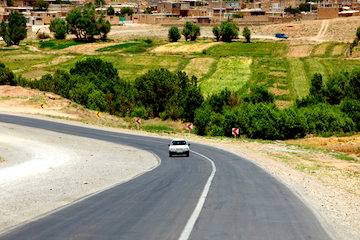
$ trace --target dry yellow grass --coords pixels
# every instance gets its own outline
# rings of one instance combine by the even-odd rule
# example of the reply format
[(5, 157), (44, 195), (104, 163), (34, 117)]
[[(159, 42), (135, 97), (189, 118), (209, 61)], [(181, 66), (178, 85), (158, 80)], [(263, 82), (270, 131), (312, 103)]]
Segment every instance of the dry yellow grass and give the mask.
[(292, 140), (287, 141), (292, 144), (296, 144), (309, 147), (314, 147), (318, 148), (325, 149), (332, 151), (342, 152), (347, 154), (354, 155), (360, 158), (360, 134), (355, 135), (343, 137), (309, 137), (304, 139)]
[(274, 87), (271, 87), (267, 89), (269, 90), (269, 91), (275, 95), (279, 96), (283, 95), (287, 95), (291, 92), (287, 89), (282, 89)]
[(335, 46), (332, 51), (331, 55), (334, 56), (340, 56), (344, 54), (346, 47), (346, 45), (339, 44)]
[(328, 47), (330, 43), (323, 43), (325, 44), (321, 44), (314, 48), (313, 53), (314, 56), (321, 56), (325, 55), (327, 47)]
[(207, 57), (205, 58), (193, 58), (185, 68), (184, 71), (190, 76), (194, 75), (199, 79), (201, 79), (209, 70), (211, 66), (214, 62), (215, 60), (212, 58)]
[(313, 48), (313, 45), (290, 45), (288, 53), (288, 57), (298, 57), (296, 58), (302, 57), (306, 57), (310, 55)]
[(275, 105), (280, 108), (283, 109), (288, 108), (292, 106), (293, 102), (284, 100), (275, 100)]
[(174, 42), (176, 43), (171, 43), (159, 46), (152, 50), (151, 52), (156, 53), (165, 53), (176, 54), (195, 53), (200, 53), (204, 50), (208, 49), (208, 48), (218, 44), (222, 44), (219, 42)]

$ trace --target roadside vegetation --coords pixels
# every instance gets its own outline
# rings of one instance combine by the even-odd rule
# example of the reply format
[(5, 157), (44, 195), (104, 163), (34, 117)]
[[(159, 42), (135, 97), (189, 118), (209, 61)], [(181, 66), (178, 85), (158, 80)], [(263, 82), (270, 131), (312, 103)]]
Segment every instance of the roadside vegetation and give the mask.
[[(333, 75), (325, 85), (321, 74), (315, 74), (312, 78), (309, 95), (301, 99), (298, 99), (293, 107), (285, 109), (279, 109), (274, 103), (276, 96), (267, 89), (266, 85), (253, 84), (241, 91), (232, 91), (226, 88), (218, 93), (213, 93), (204, 100), (196, 77), (189, 78), (184, 72), (173, 73), (165, 69), (151, 70), (137, 78), (132, 82), (125, 81), (120, 78), (116, 68), (110, 63), (97, 58), (87, 58), (78, 62), (68, 71), (57, 71), (54, 75), (46, 74), (38, 81), (30, 81), (24, 78), (14, 76), (11, 71), (2, 65), (1, 83), (19, 85), (56, 93), (94, 110), (105, 111), (115, 115), (146, 118), (178, 119), (194, 122), (197, 134), (216, 136), (231, 136), (231, 127), (239, 127), (241, 134), (250, 138), (273, 139), (287, 139), (303, 137), (307, 134), (331, 135), (337, 133), (346, 133), (360, 130), (360, 94), (360, 70)], [(238, 64), (246, 59), (234, 59)], [(248, 76), (250, 80), (249, 62), (247, 62)], [(228, 59), (224, 59), (226, 65)], [(247, 82), (245, 78), (243, 85)]]
[[(251, 33), (247, 40), (248, 28), (241, 29), (245, 40), (232, 42), (237, 38), (239, 29), (231, 22), (224, 22), (213, 29), (215, 38), (223, 43), (212, 40), (197, 39), (201, 29), (195, 24), (187, 22), (181, 30), (172, 26), (169, 31), (169, 43), (163, 40), (149, 39), (138, 39), (121, 42), (108, 43), (102, 47), (100, 41), (92, 54), (97, 56), (92, 58), (76, 51), (77, 45), (86, 43), (81, 41), (58, 39), (29, 42), (17, 48), (3, 48), (0, 61), (4, 62), (6, 71), (14, 71), (16, 78), (16, 84), (53, 92), (70, 99), (91, 109), (98, 110), (125, 117), (155, 118), (194, 121), (197, 133), (202, 135), (223, 136), (231, 136), (231, 127), (240, 127), (242, 135), (252, 138), (275, 139), (297, 138), (310, 134), (327, 135), (357, 131), (355, 120), (339, 105), (324, 101), (311, 105), (303, 105), (312, 89), (311, 81), (316, 73), (320, 73), (324, 89), (338, 75), (355, 74), (360, 63), (357, 59), (344, 58), (349, 52), (349, 44), (330, 42), (314, 46), (307, 57), (288, 57), (289, 48), (286, 42), (251, 41)], [(113, 76), (101, 76), (95, 70), (95, 65), (103, 66), (117, 73)], [(87, 9), (78, 9), (78, 14), (93, 13), (90, 4)], [(108, 78), (112, 81), (113, 89), (100, 83)], [(160, 91), (161, 86), (166, 83), (176, 89)], [(79, 74), (81, 63), (88, 72)], [(317, 118), (322, 118), (323, 122), (313, 125)], [(154, 105), (154, 98), (159, 102), (159, 106)], [(185, 39), (190, 41), (181, 40), (181, 33)], [(186, 92), (193, 95), (184, 97)], [(57, 58), (57, 50), (62, 56)], [(203, 120), (199, 116), (207, 116)], [(336, 118), (335, 123), (329, 121)], [(49, 48), (55, 52), (48, 52)], [(89, 35), (88, 40), (93, 37)]]

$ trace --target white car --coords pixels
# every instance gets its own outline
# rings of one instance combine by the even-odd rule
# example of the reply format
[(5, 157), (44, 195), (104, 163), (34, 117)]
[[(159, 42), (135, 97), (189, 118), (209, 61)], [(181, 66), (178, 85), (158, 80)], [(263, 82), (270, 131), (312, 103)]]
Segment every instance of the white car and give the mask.
[(189, 156), (190, 150), (189, 145), (186, 140), (182, 139), (173, 139), (169, 145), (169, 157), (171, 157), (174, 155), (186, 155), (188, 158)]

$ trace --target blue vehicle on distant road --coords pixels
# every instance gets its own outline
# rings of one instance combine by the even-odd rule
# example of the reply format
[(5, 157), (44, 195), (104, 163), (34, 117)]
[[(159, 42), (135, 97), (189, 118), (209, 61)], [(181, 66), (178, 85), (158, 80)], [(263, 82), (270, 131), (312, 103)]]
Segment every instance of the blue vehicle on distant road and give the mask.
[(275, 36), (276, 38), (287, 39), (288, 39), (288, 36), (286, 34), (282, 33), (276, 33)]

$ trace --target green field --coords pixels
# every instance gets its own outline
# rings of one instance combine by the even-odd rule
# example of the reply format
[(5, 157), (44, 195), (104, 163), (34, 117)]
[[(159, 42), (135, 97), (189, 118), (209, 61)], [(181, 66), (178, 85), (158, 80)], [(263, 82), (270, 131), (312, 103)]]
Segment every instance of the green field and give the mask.
[[(289, 49), (287, 42), (254, 42), (249, 44), (241, 42), (225, 43), (211, 46), (201, 52), (195, 51), (210, 42), (201, 40), (192, 44), (187, 53), (177, 51), (165, 53), (152, 50), (168, 43), (160, 40), (139, 39), (125, 42), (114, 42), (113, 46), (108, 43), (97, 42), (98, 48), (89, 54), (73, 51), (66, 51), (67, 47), (85, 43), (69, 40), (53, 40), (25, 42), (18, 48), (0, 48), (0, 60), (17, 73), (29, 78), (39, 78), (46, 73), (53, 73), (58, 69), (69, 70), (77, 61), (92, 55), (113, 63), (122, 79), (131, 81), (149, 70), (160, 68), (165, 68), (175, 72), (181, 70), (197, 77), (205, 96), (216, 93), (222, 89), (227, 88), (236, 91), (242, 91), (253, 85), (264, 85), (275, 94), (275, 99), (291, 103), (297, 99), (306, 96), (309, 90), (310, 81), (314, 73), (321, 73), (325, 82), (333, 74), (342, 71), (350, 70), (360, 66), (360, 60), (352, 59), (347, 56), (348, 44), (331, 42), (318, 44), (313, 46), (310, 56), (298, 58), (291, 58), (287, 56)], [(188, 47), (188, 43), (180, 42), (175, 45), (179, 48), (183, 45)]]
[(248, 81), (250, 79), (251, 73), (250, 67), (251, 63), (251, 58), (237, 57), (228, 57), (226, 58), (224, 57), (219, 59), (217, 64), (216, 71), (208, 78), (204, 79), (201, 83), (201, 88), (206, 95), (210, 95), (215, 93), (223, 89), (227, 88), (230, 90), (236, 91), (242, 88)]

